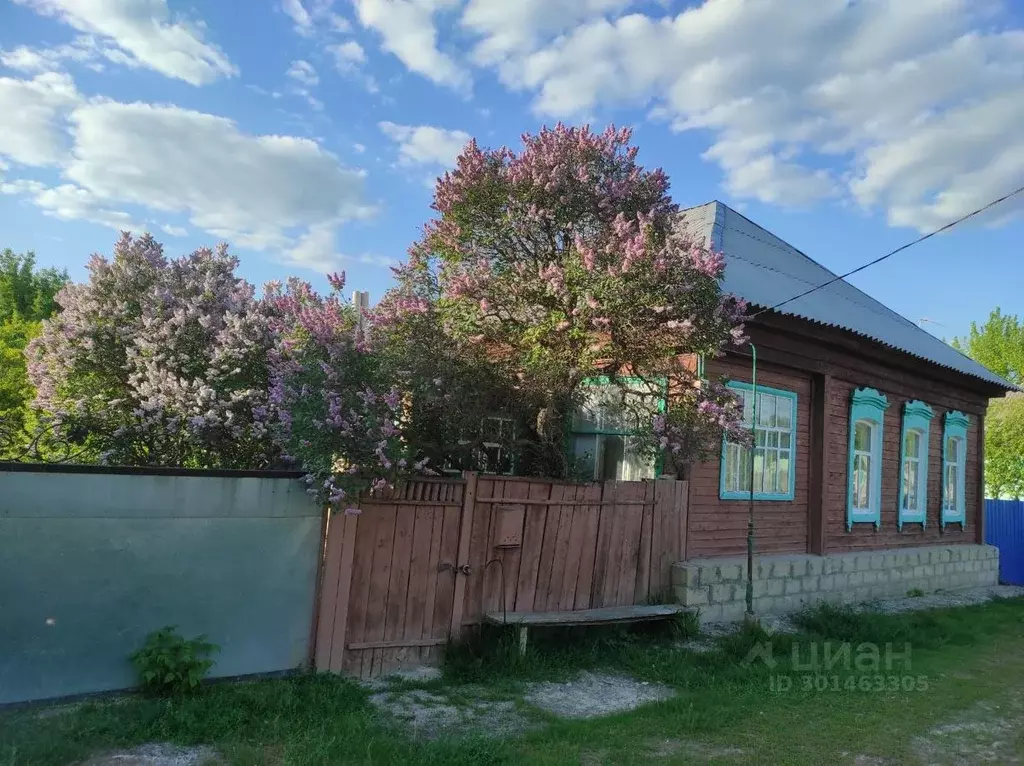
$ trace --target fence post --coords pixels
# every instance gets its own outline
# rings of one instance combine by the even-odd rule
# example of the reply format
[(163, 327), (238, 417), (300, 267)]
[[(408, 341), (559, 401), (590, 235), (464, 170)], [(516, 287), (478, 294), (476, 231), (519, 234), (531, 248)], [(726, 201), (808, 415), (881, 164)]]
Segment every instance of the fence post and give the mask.
[(477, 471), (464, 471), (465, 485), (459, 531), (459, 543), (455, 570), (453, 574), (455, 578), (454, 598), (449, 635), (449, 640), (460, 638), (462, 630), (462, 620), (465, 604), (466, 580), (467, 574), (463, 574), (462, 567), (468, 567), (470, 559), (470, 546), (478, 475)]

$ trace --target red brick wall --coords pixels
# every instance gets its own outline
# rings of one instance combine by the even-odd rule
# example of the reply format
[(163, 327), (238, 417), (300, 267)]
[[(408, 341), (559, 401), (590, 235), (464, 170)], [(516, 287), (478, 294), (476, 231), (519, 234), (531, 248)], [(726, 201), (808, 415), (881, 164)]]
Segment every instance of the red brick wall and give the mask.
[[(758, 363), (757, 384), (797, 393), (795, 496), (793, 501), (755, 501), (755, 551), (761, 553), (806, 552), (807, 546), (810, 406), (810, 375), (768, 364)], [(749, 502), (745, 501), (720, 500), (720, 455), (709, 461), (693, 466), (690, 475), (690, 503), (687, 545), (687, 558), (737, 555), (745, 553)], [(712, 378), (724, 375), (733, 380), (750, 383), (750, 362), (736, 358), (708, 362), (707, 374)]]

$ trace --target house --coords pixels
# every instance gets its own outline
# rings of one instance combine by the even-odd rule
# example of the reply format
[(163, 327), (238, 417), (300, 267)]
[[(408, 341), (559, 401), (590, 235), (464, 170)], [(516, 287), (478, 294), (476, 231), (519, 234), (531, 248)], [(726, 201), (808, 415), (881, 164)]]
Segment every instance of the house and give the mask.
[[(1015, 387), (842, 279), (828, 286), (757, 316), (748, 326), (751, 344), (706, 363), (708, 377), (725, 376), (744, 399), (747, 419), (753, 414), (753, 383), (756, 368), (757, 422), (753, 472), (757, 611), (783, 611), (820, 598), (856, 599), (997, 582), (997, 551), (984, 545), (983, 512), (984, 417), (988, 400)], [(684, 561), (675, 566), (676, 591), (682, 603), (700, 607), (708, 618), (731, 618), (743, 613), (745, 558), (751, 475), (748, 449), (725, 442), (719, 460), (692, 466)], [(723, 290), (747, 299), (756, 314), (837, 277), (830, 270), (718, 201), (682, 211), (679, 226), (726, 256)]]

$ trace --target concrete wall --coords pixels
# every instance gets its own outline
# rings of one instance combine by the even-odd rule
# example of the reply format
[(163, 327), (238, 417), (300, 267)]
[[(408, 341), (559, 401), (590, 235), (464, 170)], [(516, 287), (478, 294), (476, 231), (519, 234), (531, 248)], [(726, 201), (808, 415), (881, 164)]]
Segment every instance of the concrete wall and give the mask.
[[(754, 608), (757, 614), (793, 612), (813, 603), (825, 601), (853, 603), (874, 599), (903, 597), (913, 590), (929, 592), (998, 584), (999, 550), (990, 545), (955, 544), (942, 547), (926, 547), (834, 554), (822, 556), (803, 554), (757, 556), (755, 561)], [(673, 566), (673, 585), (679, 603), (699, 609), (701, 621), (732, 621), (741, 619), (745, 611), (746, 579), (746, 558), (716, 558), (680, 562)]]
[(176, 471), (141, 473), (0, 466), (0, 704), (122, 688), (134, 685), (135, 677), (127, 656), (141, 645), (148, 633), (170, 623), (188, 637), (203, 633), (222, 648), (210, 675), (225, 676), (281, 671), (298, 667), (308, 660), (322, 514), (295, 477)]

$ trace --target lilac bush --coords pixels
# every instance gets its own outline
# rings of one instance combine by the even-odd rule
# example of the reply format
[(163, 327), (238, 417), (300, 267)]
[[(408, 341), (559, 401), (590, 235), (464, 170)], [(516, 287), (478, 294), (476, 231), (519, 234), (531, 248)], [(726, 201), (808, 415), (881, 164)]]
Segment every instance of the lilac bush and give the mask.
[(269, 422), (288, 459), (303, 467), (310, 493), (333, 507), (354, 512), (361, 492), (378, 492), (390, 486), (399, 474), (416, 472), (433, 473), (429, 459), (413, 458), (402, 434), (408, 420), (404, 389), (384, 381), (384, 372), (377, 357), (371, 353), (359, 330), (357, 309), (341, 298), (345, 275), (329, 275), (332, 292), (323, 298), (308, 283), (292, 277), (286, 284), (269, 283), (265, 290), (265, 299), (274, 314), (280, 340), (270, 354)]
[[(707, 455), (726, 430), (741, 435), (737, 402), (723, 386), (697, 378), (693, 358), (717, 356), (730, 344), (743, 345), (744, 302), (722, 292), (723, 256), (685, 238), (675, 227), (678, 209), (668, 196), (669, 182), (663, 170), (640, 167), (629, 129), (598, 132), (560, 125), (523, 138), (523, 151), (482, 149), (471, 141), (458, 158), (456, 168), (438, 181), (432, 206), (438, 215), (426, 225), (422, 239), (412, 248), (398, 288), (385, 300), (374, 321), (390, 328), (433, 312), (452, 350), (475, 348), (526, 396), (539, 402), (533, 428), (536, 439), (550, 446), (551, 472), (565, 472), (563, 441), (567, 419), (580, 400), (585, 379), (601, 374), (622, 384), (628, 376), (632, 395), (622, 403), (646, 424), (641, 430), (651, 451), (662, 451), (678, 466)], [(668, 390), (671, 402), (667, 412), (655, 420), (652, 403)]]
[(150, 235), (134, 238), (126, 233), (118, 240), (111, 260), (95, 254), (88, 265), (89, 281), (65, 286), (56, 297), (61, 313), (44, 322), (42, 333), (27, 349), (30, 378), (37, 391), (34, 406), (63, 438), (78, 438), (88, 447), (82, 457), (112, 464), (232, 468), (257, 468), (275, 463), (277, 451), (266, 423), (268, 392), (268, 355), (275, 341), (271, 312), (255, 295), (253, 286), (234, 275), (238, 262), (223, 245), (214, 250), (204, 248), (177, 259), (166, 259), (161, 246)]

